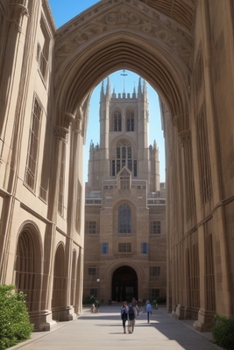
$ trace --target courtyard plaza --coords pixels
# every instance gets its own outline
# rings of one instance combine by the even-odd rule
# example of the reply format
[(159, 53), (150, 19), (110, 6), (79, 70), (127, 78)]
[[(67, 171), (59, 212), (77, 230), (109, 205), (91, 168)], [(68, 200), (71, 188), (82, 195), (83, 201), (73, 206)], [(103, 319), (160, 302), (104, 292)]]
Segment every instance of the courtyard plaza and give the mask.
[(67, 322), (60, 322), (53, 326), (50, 332), (38, 332), (32, 333), (31, 338), (27, 341), (10, 348), (8, 348), (14, 350), (18, 349), (27, 350), (68, 350), (107, 349), (115, 350), (124, 348), (130, 350), (159, 350), (163, 349), (172, 350), (216, 350), (221, 348), (214, 344), (211, 333), (200, 333), (193, 329), (193, 320), (178, 320), (168, 313), (164, 306), (160, 306), (158, 310), (153, 309), (149, 325), (147, 322), (147, 315), (143, 309), (137, 318), (133, 334), (123, 333), (122, 322), (120, 315), (120, 310), (121, 304), (113, 305), (101, 305), (98, 313), (92, 313), (89, 307), (84, 307), (82, 315), (73, 321)]

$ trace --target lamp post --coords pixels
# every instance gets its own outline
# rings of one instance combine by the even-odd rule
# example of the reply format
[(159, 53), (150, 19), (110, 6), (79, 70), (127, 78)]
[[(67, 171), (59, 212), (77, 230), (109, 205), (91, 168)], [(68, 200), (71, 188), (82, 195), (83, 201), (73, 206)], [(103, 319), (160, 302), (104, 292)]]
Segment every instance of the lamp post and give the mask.
[[(100, 284), (98, 287), (98, 294), (97, 292), (98, 295), (98, 299), (99, 299), (100, 299)], [(98, 313), (99, 305), (99, 300), (98, 301), (98, 304), (96, 305), (97, 311)], [(98, 282), (96, 283), (100, 283), (100, 279), (98, 277), (96, 281)]]

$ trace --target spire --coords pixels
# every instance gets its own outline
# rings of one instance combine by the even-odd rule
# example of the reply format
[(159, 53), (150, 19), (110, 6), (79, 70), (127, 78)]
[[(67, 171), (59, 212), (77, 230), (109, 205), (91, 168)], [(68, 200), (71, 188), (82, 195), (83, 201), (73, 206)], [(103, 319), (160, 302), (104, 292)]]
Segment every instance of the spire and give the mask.
[(107, 79), (106, 94), (108, 96), (110, 96), (111, 90), (109, 76)]
[(133, 94), (133, 98), (136, 98), (136, 89), (134, 84)]
[(104, 81), (102, 81), (101, 90), (100, 94), (100, 98), (101, 100), (104, 95)]
[(144, 79), (143, 89), (143, 93), (146, 94), (147, 94), (147, 84), (145, 80)]
[(94, 144), (92, 139), (91, 138), (90, 145), (90, 150), (94, 148)]
[(142, 81), (141, 83), (141, 77), (139, 77), (138, 90), (138, 98), (139, 98), (142, 91), (141, 90), (141, 85)]

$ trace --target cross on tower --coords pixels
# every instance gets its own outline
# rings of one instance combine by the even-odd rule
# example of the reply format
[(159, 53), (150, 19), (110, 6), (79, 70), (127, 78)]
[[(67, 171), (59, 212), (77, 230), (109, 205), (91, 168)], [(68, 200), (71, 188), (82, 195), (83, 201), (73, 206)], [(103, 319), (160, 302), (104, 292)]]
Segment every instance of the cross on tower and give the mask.
[(123, 76), (123, 91), (125, 94), (125, 76), (129, 75), (126, 73), (125, 74), (125, 69), (123, 69), (123, 73), (121, 73), (121, 76)]

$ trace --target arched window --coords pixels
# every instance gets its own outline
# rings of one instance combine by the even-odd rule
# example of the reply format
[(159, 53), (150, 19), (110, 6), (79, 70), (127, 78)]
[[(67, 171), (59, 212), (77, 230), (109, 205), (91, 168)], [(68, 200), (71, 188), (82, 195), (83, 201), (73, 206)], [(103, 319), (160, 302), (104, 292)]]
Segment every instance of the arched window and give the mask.
[[(117, 175), (120, 170), (125, 166), (131, 171), (133, 171), (133, 165), (135, 161), (133, 161), (132, 156), (133, 158), (133, 153), (132, 146), (130, 141), (125, 139), (121, 139), (117, 142), (116, 146), (114, 158), (112, 161), (111, 170), (111, 176), (113, 176)], [(134, 171), (134, 176), (136, 176), (135, 173)]]
[(130, 111), (127, 113), (126, 122), (126, 129), (129, 133), (129, 131), (134, 131), (134, 112)]
[(32, 111), (30, 131), (29, 132), (29, 139), (26, 164), (25, 179), (26, 184), (33, 190), (34, 190), (36, 182), (37, 169), (38, 161), (38, 156), (39, 152), (38, 151), (40, 143), (41, 126), (42, 118), (42, 108), (41, 104), (36, 96), (35, 95), (34, 99)]
[(122, 129), (122, 122), (121, 113), (119, 111), (115, 111), (113, 117), (113, 131), (121, 131)]
[(131, 209), (129, 205), (125, 203), (121, 205), (120, 204), (118, 211), (118, 232), (121, 233), (131, 233)]
[(130, 174), (126, 169), (125, 167), (120, 173), (120, 174), (119, 178), (120, 182), (119, 186), (121, 190), (125, 190), (130, 189)]

